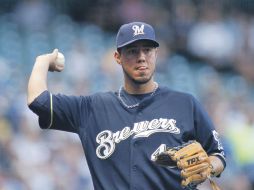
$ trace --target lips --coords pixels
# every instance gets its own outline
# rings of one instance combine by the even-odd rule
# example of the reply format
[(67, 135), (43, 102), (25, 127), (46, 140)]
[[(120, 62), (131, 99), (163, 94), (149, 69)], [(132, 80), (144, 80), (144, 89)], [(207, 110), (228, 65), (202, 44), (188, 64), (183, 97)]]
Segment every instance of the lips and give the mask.
[(147, 67), (145, 66), (140, 66), (135, 69), (137, 70), (141, 70), (142, 71), (147, 69)]

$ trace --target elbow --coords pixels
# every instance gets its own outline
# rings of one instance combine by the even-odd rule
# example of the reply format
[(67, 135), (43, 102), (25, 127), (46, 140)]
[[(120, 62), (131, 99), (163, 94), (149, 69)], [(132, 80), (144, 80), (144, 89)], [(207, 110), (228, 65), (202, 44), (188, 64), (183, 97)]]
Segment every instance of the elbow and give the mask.
[(28, 93), (27, 100), (27, 105), (29, 106), (39, 95), (39, 94), (37, 95), (33, 95)]
[(29, 97), (27, 97), (27, 106), (29, 107), (34, 100), (35, 99), (33, 99)]

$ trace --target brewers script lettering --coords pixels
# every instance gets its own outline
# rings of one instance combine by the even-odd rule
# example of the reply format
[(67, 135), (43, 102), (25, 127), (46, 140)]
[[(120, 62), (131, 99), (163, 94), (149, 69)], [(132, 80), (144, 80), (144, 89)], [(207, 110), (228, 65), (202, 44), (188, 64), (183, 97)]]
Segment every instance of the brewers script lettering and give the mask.
[(114, 133), (113, 132), (109, 130), (105, 130), (99, 133), (96, 138), (96, 141), (99, 145), (96, 150), (96, 153), (98, 157), (102, 159), (106, 159), (112, 155), (115, 150), (116, 143), (119, 143), (124, 140), (128, 138), (132, 135), (134, 135), (133, 138), (146, 137), (147, 137), (154, 133), (163, 132), (167, 132), (171, 133), (178, 134), (180, 133), (180, 129), (176, 126), (176, 120), (172, 119), (167, 119), (162, 118), (158, 119), (154, 119), (150, 121), (143, 121), (135, 123), (134, 124), (132, 130), (129, 126), (124, 127), (121, 131), (118, 131)]

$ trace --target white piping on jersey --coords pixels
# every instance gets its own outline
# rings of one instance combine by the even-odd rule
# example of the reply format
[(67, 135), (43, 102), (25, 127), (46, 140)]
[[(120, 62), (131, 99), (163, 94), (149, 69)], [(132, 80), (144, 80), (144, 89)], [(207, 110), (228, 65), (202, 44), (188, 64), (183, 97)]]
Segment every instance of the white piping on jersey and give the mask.
[(112, 155), (115, 149), (116, 143), (120, 143), (121, 141), (125, 140), (131, 136), (132, 135), (134, 135), (133, 138), (146, 137), (147, 137), (154, 133), (162, 132), (166, 132), (175, 134), (179, 134), (180, 133), (180, 129), (176, 126), (176, 120), (172, 119), (167, 119), (162, 118), (158, 119), (154, 119), (150, 121), (143, 121), (135, 123), (134, 124), (132, 130), (131, 128), (127, 126), (125, 127), (120, 131), (113, 132), (109, 130), (105, 130), (99, 133), (96, 138), (96, 142), (100, 145), (96, 148), (96, 153), (99, 158), (102, 159), (106, 159)]
[(53, 121), (53, 100), (51, 92), (50, 95), (50, 123), (47, 129), (51, 128)]

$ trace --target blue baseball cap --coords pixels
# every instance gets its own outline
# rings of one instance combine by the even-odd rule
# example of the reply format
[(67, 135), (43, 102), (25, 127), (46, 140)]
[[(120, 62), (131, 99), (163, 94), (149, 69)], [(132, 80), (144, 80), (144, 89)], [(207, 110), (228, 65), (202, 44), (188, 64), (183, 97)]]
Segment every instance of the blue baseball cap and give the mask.
[(117, 49), (121, 48), (134, 42), (141, 40), (148, 40), (154, 43), (154, 46), (158, 48), (159, 44), (156, 40), (155, 34), (154, 30), (152, 26), (146, 23), (142, 22), (133, 22), (131, 23), (125, 24), (121, 26), (117, 34), (116, 39), (116, 43)]

